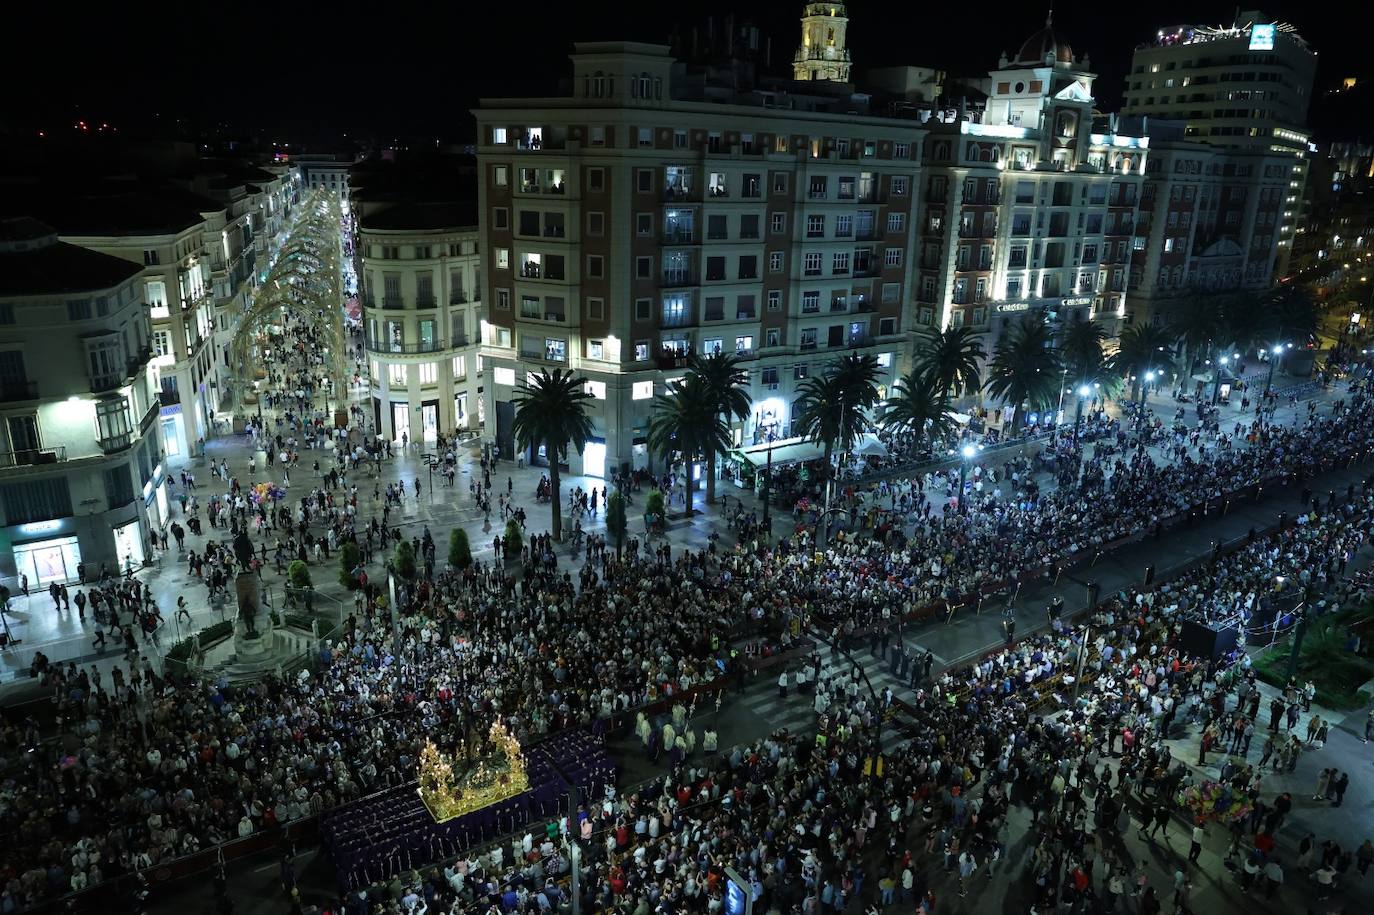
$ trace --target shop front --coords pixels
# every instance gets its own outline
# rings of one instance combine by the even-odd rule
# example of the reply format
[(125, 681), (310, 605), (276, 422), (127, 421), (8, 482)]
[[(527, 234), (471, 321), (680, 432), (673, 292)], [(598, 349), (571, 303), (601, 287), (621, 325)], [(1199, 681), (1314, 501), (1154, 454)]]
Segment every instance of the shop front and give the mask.
[(30, 589), (45, 586), (51, 582), (64, 582), (78, 578), (77, 566), (82, 560), (74, 519), (67, 518), (16, 525), (9, 530), (16, 577), (27, 575)]

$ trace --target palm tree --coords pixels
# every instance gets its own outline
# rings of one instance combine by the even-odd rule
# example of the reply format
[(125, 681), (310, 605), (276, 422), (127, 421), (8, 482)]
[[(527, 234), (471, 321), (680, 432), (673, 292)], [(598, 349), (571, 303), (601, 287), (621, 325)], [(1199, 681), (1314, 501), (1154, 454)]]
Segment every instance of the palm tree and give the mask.
[(1168, 328), (1187, 349), (1187, 378), (1192, 378), (1200, 358), (1214, 348), (1224, 327), (1223, 300), (1214, 295), (1201, 293), (1190, 296), (1186, 305), (1174, 318)]
[(1259, 323), (1269, 331), (1271, 342), (1291, 343), (1296, 347), (1305, 347), (1317, 329), (1321, 312), (1306, 291), (1292, 284), (1275, 287), (1260, 296), (1259, 304), (1262, 309)]
[[(853, 448), (861, 435), (869, 430), (871, 424), (868, 413), (879, 401), (878, 386), (881, 372), (876, 356), (850, 354), (833, 363), (822, 376), (810, 378), (799, 388), (799, 396), (793, 407), (793, 428), (809, 440), (824, 445), (823, 483), (828, 484), (833, 472), (832, 461), (836, 448), (846, 453)], [(822, 524), (821, 543), (828, 541), (828, 517)]]
[(1118, 351), (1109, 359), (1109, 365), (1118, 377), (1133, 377), (1131, 392), (1132, 400), (1139, 395), (1144, 374), (1150, 370), (1161, 371), (1171, 366), (1174, 359), (1174, 338), (1163, 325), (1156, 323), (1130, 325), (1119, 337)]
[(517, 390), (516, 409), (512, 428), (520, 449), (543, 444), (548, 463), (551, 492), (552, 533), (555, 540), (561, 541), (561, 499), (559, 461), (567, 456), (569, 442), (580, 453), (593, 433), (592, 423), (586, 412), (586, 401), (593, 397), (585, 389), (586, 381), (569, 371), (556, 369), (551, 373), (544, 369)]
[(944, 329), (928, 337), (919, 347), (916, 357), (920, 375), (935, 382), (936, 389), (955, 397), (977, 391), (980, 386), (980, 363), (986, 354), (982, 344), (982, 336), (969, 327)]
[[(691, 375), (701, 380), (700, 394), (715, 408), (714, 412), (728, 417), (742, 419), (749, 415), (752, 399), (748, 391), (748, 375), (741, 367), (742, 360), (736, 354), (716, 352), (706, 357), (693, 353), (689, 361)], [(705, 461), (707, 469), (707, 504), (715, 504), (715, 466), (717, 450), (713, 440), (708, 440)]]
[(1062, 375), (1069, 380), (1075, 390), (1086, 385), (1102, 396), (1113, 396), (1119, 390), (1120, 378), (1111, 368), (1105, 352), (1105, 344), (1109, 336), (1100, 324), (1080, 316), (1071, 322), (1062, 329), (1059, 340), (1059, 351)]
[(1027, 402), (1033, 410), (1053, 403), (1062, 380), (1060, 355), (1052, 346), (1053, 338), (1050, 329), (1040, 317), (1028, 315), (1010, 329), (997, 344), (990, 365), (989, 377), (985, 385), (986, 390), (1013, 406), (1013, 435), (1020, 431), (1024, 406)]
[(669, 461), (674, 452), (681, 454), (687, 465), (687, 515), (694, 514), (695, 466), (697, 458), (709, 452), (728, 449), (729, 445), (729, 426), (713, 401), (702, 377), (694, 373), (670, 382), (665, 393), (656, 397), (649, 425), (649, 445)]
[(924, 435), (932, 443), (940, 438), (953, 432), (955, 425), (949, 414), (949, 403), (948, 396), (927, 379), (922, 379), (918, 372), (912, 371), (898, 381), (893, 392), (886, 401), (879, 421), (886, 427), (903, 429), (913, 434), (918, 444)]

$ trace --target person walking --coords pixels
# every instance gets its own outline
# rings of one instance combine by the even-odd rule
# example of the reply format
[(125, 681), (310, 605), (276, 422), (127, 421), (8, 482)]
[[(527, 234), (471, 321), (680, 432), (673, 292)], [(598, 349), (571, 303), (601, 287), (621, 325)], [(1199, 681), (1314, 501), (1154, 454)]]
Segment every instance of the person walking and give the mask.
[(1334, 782), (1332, 788), (1335, 798), (1333, 803), (1333, 807), (1338, 807), (1342, 806), (1344, 797), (1349, 785), (1349, 777), (1348, 773), (1342, 772)]
[(1205, 830), (1204, 821), (1199, 818), (1195, 823), (1192, 830), (1190, 849), (1188, 856), (1188, 861), (1196, 866), (1203, 847), (1203, 841), (1205, 837)]
[(1332, 778), (1333, 770), (1327, 768), (1323, 768), (1320, 773), (1318, 779), (1316, 789), (1311, 799), (1316, 801), (1325, 799), (1328, 787)]

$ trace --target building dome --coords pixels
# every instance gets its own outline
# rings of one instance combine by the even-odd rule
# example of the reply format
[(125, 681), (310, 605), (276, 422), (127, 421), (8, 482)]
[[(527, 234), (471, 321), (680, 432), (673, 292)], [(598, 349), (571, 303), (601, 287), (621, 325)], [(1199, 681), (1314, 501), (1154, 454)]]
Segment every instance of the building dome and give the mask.
[(1053, 29), (1051, 20), (1047, 19), (1045, 27), (1031, 35), (1021, 46), (1013, 61), (1017, 64), (1042, 64), (1048, 54), (1058, 63), (1072, 64), (1074, 60), (1073, 50), (1065, 37)]

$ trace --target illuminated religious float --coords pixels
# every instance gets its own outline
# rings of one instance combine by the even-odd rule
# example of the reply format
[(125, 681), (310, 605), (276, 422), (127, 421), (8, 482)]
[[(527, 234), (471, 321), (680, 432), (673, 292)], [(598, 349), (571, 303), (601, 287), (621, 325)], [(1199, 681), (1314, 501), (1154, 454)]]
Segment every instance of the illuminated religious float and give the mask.
[(420, 754), (418, 793), (434, 820), (441, 823), (521, 794), (530, 788), (525, 761), (519, 741), (499, 721), (492, 724), (488, 734), (486, 752), (479, 754), (464, 753), (465, 757), (474, 761), (459, 772), (455, 772), (453, 763), (429, 740)]

